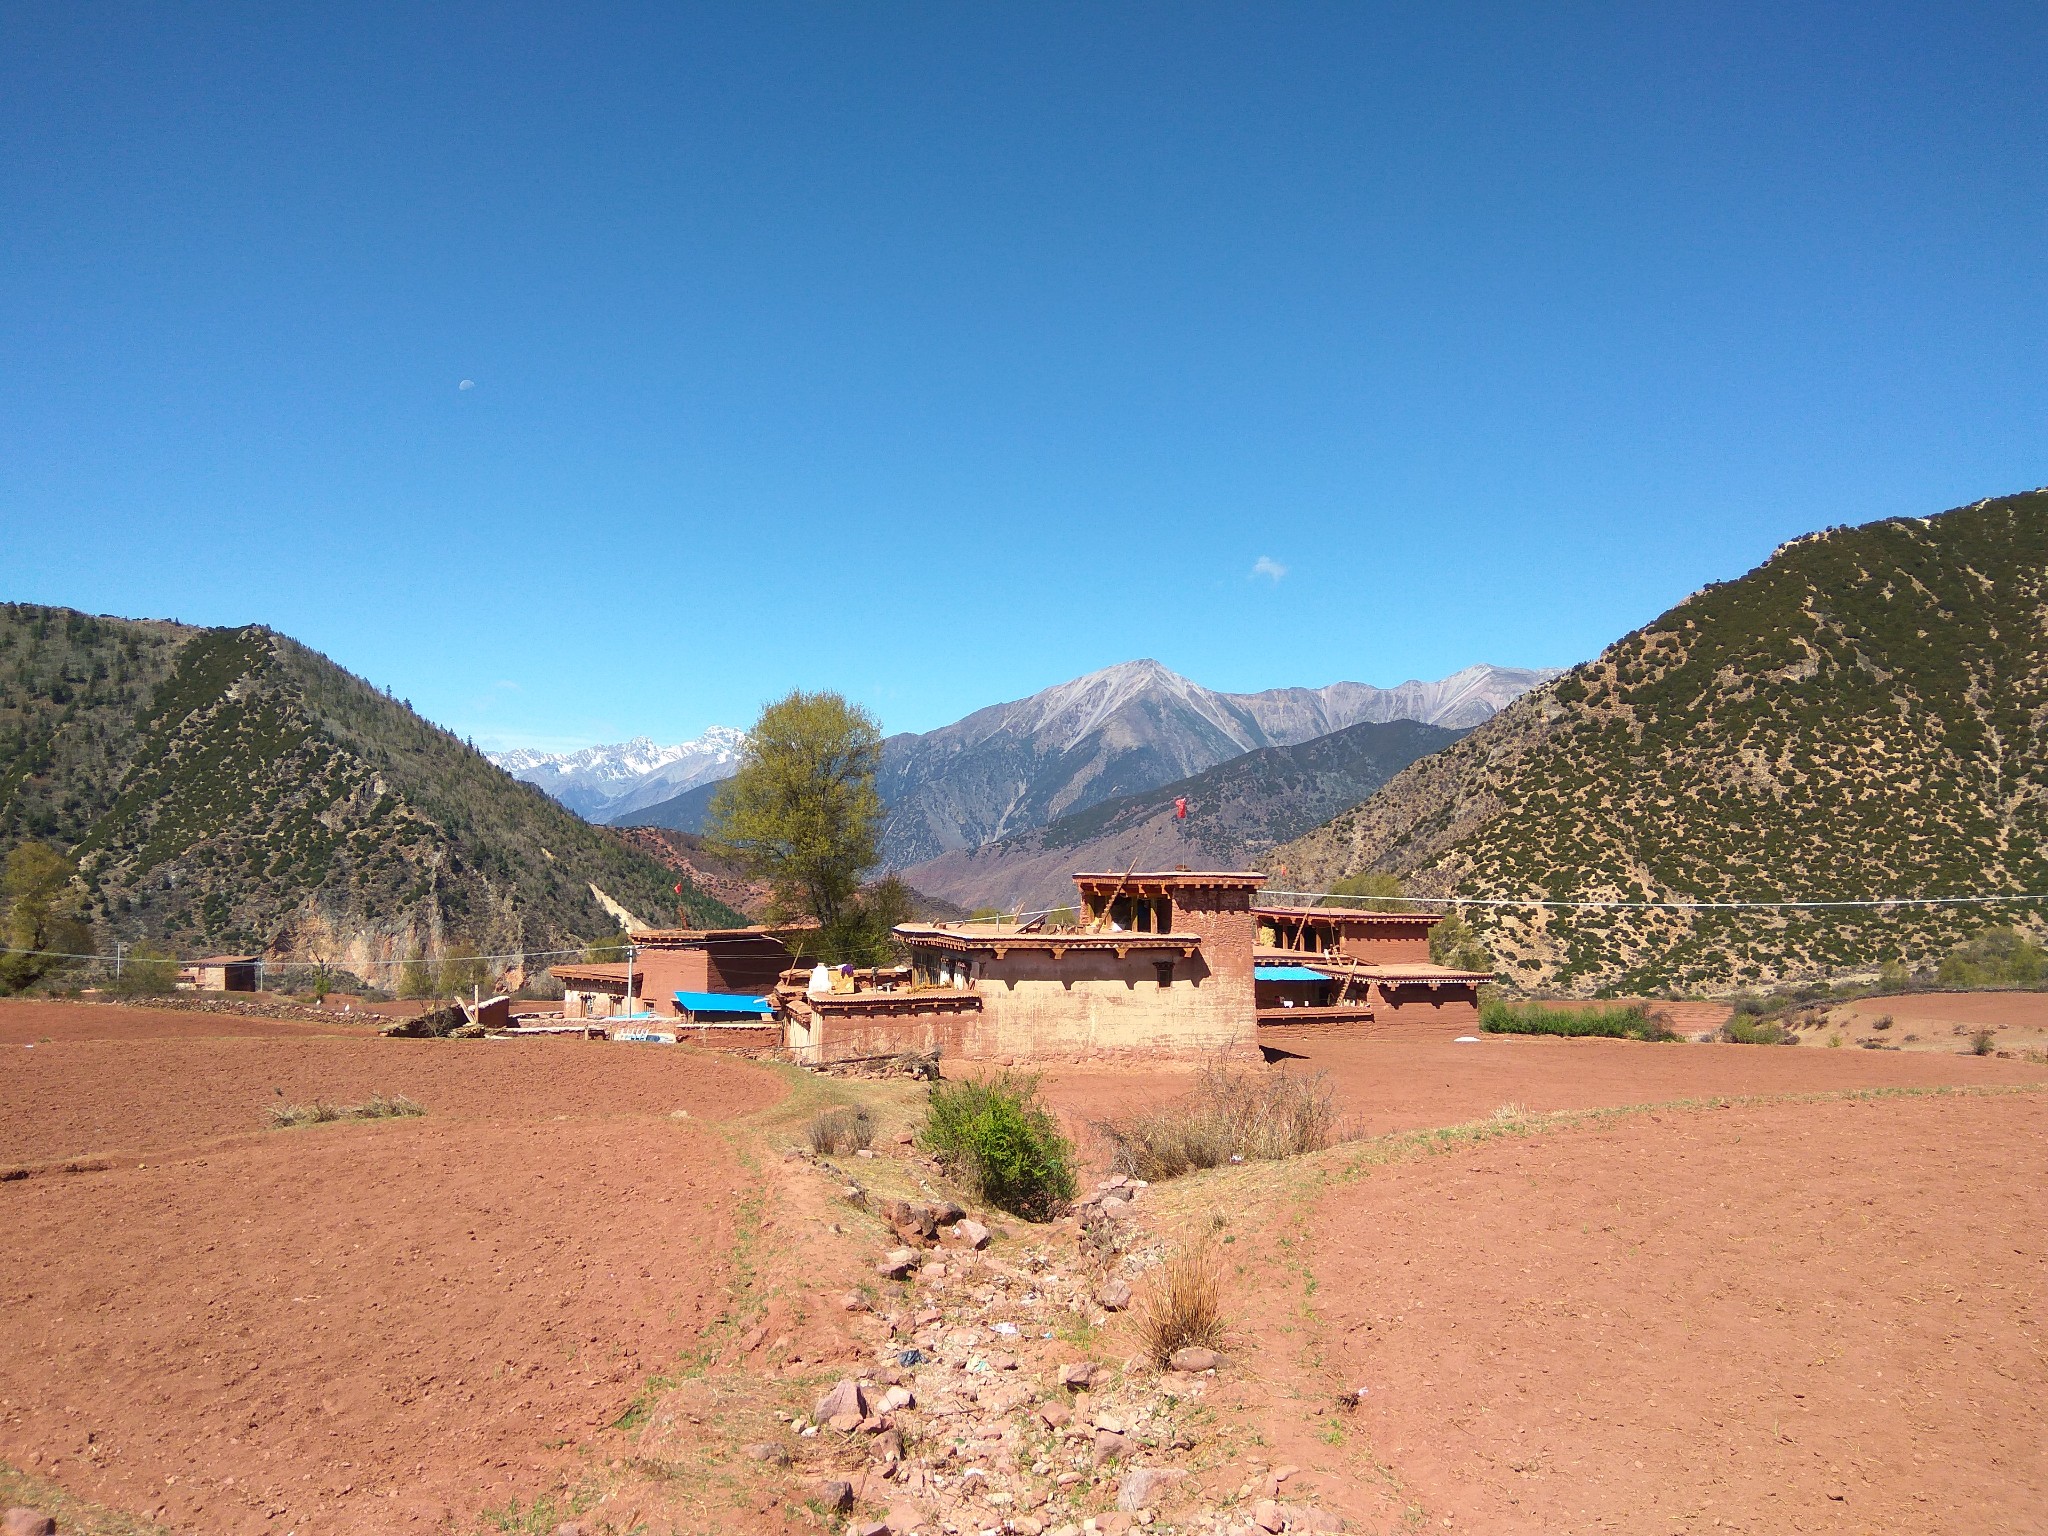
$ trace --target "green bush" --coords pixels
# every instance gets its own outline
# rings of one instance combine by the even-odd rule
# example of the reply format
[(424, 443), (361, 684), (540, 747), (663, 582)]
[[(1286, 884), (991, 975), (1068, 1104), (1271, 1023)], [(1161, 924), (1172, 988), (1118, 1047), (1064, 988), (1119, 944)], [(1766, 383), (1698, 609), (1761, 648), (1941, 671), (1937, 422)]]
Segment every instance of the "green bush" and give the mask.
[(1052, 1113), (1037, 1101), (1037, 1078), (1005, 1072), (992, 1077), (931, 1084), (921, 1144), (951, 1174), (969, 1183), (986, 1202), (1033, 1221), (1051, 1220), (1072, 1200), (1076, 1189), (1072, 1142), (1062, 1134)]
[(1665, 1042), (1677, 1038), (1660, 1017), (1651, 1015), (1643, 1006), (1615, 1007), (1561, 1007), (1530, 1003), (1515, 1004), (1496, 998), (1483, 1001), (1480, 1010), (1481, 1028), (1492, 1033), (1618, 1038)]
[(1943, 986), (1967, 988), (1994, 986), (2038, 987), (2048, 973), (2048, 951), (2019, 930), (2009, 927), (1990, 927), (1950, 953), (1941, 963), (1937, 977)]
[(101, 989), (111, 995), (126, 997), (161, 996), (175, 992), (178, 976), (177, 961), (160, 949), (146, 944), (139, 944), (125, 953), (117, 975), (106, 978)]
[(1796, 1035), (1779, 1022), (1758, 1018), (1738, 1012), (1721, 1028), (1720, 1035), (1722, 1040), (1729, 1043), (1771, 1045), (1798, 1043)]

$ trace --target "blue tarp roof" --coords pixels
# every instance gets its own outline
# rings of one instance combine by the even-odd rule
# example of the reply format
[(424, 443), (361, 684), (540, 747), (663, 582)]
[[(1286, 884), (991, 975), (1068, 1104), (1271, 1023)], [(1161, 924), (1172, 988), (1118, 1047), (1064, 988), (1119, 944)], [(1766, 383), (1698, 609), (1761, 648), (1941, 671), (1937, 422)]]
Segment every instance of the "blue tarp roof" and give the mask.
[(678, 991), (673, 994), (679, 1007), (690, 1013), (752, 1013), (766, 1016), (772, 1014), (772, 1005), (767, 998), (754, 995), (705, 993)]
[(1264, 964), (1255, 966), (1255, 979), (1259, 981), (1286, 981), (1297, 982), (1326, 981), (1331, 979), (1327, 974), (1304, 966), (1283, 964)]

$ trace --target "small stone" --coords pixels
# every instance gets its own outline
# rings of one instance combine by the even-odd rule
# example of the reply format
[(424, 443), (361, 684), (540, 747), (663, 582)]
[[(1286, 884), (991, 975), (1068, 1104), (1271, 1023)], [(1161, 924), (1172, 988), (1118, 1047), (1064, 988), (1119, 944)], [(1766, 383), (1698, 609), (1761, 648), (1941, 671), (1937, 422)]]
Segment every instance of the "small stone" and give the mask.
[(1072, 1416), (1069, 1409), (1064, 1404), (1057, 1402), (1048, 1402), (1040, 1407), (1038, 1411), (1039, 1417), (1050, 1429), (1060, 1429), (1070, 1422)]
[(1059, 1368), (1059, 1381), (1061, 1385), (1075, 1391), (1085, 1390), (1093, 1385), (1099, 1370), (1097, 1363), (1092, 1361), (1066, 1363)]
[(905, 1454), (901, 1431), (893, 1426), (880, 1432), (872, 1441), (870, 1453), (873, 1459), (885, 1465), (893, 1465), (901, 1462)]
[(856, 1157), (869, 1160), (875, 1159), (877, 1155), (872, 1149), (866, 1148), (860, 1148), (855, 1151)]
[(1222, 1357), (1214, 1350), (1202, 1347), (1190, 1346), (1174, 1351), (1169, 1360), (1169, 1367), (1174, 1371), (1195, 1374), (1218, 1369), (1223, 1363)]
[(1103, 1536), (1126, 1536), (1134, 1523), (1134, 1517), (1130, 1512), (1120, 1511), (1109, 1511), (1095, 1517), (1095, 1529)]
[(1278, 1504), (1270, 1499), (1262, 1499), (1254, 1505), (1251, 1512), (1252, 1521), (1258, 1528), (1269, 1533), (1278, 1533), (1283, 1529), (1285, 1521)]
[(883, 1393), (876, 1407), (877, 1412), (887, 1414), (914, 1407), (915, 1403), (914, 1394), (906, 1387), (896, 1384)]
[(751, 1353), (759, 1348), (765, 1342), (767, 1335), (765, 1327), (757, 1326), (743, 1335), (740, 1341), (740, 1348), (742, 1353)]
[(1117, 1434), (1122, 1434), (1127, 1426), (1119, 1416), (1106, 1412), (1100, 1412), (1094, 1415), (1093, 1423), (1096, 1430)]
[(885, 1278), (899, 1279), (908, 1275), (918, 1262), (918, 1254), (913, 1250), (900, 1247), (888, 1250), (876, 1264), (876, 1272)]
[(1121, 1480), (1118, 1497), (1119, 1510), (1134, 1511), (1152, 1508), (1188, 1474), (1180, 1469), (1143, 1467), (1127, 1469)]
[(898, 1132), (894, 1138), (894, 1144), (900, 1146), (914, 1146), (916, 1137), (914, 1131), (906, 1129)]
[(557, 1524), (551, 1536), (591, 1536), (591, 1528), (581, 1521), (570, 1521)]
[(963, 1219), (953, 1226), (953, 1236), (972, 1249), (979, 1250), (987, 1247), (991, 1239), (990, 1231), (984, 1224), (968, 1219)]
[(868, 1298), (857, 1292), (850, 1292), (841, 1297), (841, 1307), (850, 1314), (871, 1311), (871, 1304)]
[(772, 1442), (756, 1442), (743, 1446), (743, 1454), (752, 1459), (780, 1466), (787, 1466), (791, 1459), (788, 1450), (780, 1444)]
[(942, 1200), (928, 1207), (933, 1220), (938, 1225), (952, 1225), (964, 1220), (967, 1214), (964, 1208), (957, 1203), (950, 1200)]
[(830, 1423), (839, 1418), (850, 1415), (855, 1426), (867, 1415), (868, 1408), (865, 1395), (858, 1381), (848, 1378), (841, 1380), (816, 1402), (812, 1415), (815, 1422)]
[(940, 1262), (927, 1262), (920, 1267), (919, 1272), (920, 1279), (928, 1283), (943, 1279), (948, 1273), (947, 1266)]
[(1121, 1279), (1113, 1279), (1102, 1286), (1096, 1293), (1096, 1299), (1106, 1312), (1118, 1312), (1128, 1307), (1134, 1295), (1131, 1286)]
[(848, 1412), (840, 1412), (822, 1420), (827, 1427), (840, 1434), (849, 1435), (860, 1429), (866, 1420), (864, 1415)]
[(985, 1357), (991, 1369), (997, 1371), (1013, 1371), (1018, 1369), (1019, 1363), (1015, 1356), (1002, 1353), (993, 1353)]
[(1127, 1446), (1126, 1437), (1122, 1434), (1098, 1428), (1094, 1436), (1093, 1445), (1094, 1462), (1097, 1466), (1122, 1455)]
[(850, 1536), (892, 1536), (892, 1530), (888, 1522), (871, 1522), (849, 1526)]
[(914, 1316), (914, 1323), (920, 1327), (932, 1326), (941, 1323), (944, 1315), (940, 1310), (928, 1308), (918, 1311)]
[(817, 1482), (813, 1488), (813, 1497), (827, 1510), (834, 1513), (846, 1513), (851, 1511), (855, 1497), (853, 1485), (845, 1480), (830, 1479)]
[(15, 1506), (7, 1509), (0, 1521), (0, 1536), (55, 1536), (57, 1524), (55, 1519), (39, 1510), (23, 1506)]

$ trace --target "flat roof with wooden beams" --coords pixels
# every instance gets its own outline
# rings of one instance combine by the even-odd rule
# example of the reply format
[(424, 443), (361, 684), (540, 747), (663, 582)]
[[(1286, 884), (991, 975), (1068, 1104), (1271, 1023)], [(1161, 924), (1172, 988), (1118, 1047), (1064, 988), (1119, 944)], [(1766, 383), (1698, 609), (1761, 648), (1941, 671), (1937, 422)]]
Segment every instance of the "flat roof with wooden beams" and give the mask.
[(664, 946), (692, 947), (710, 942), (761, 937), (778, 938), (783, 935), (817, 931), (820, 925), (816, 919), (806, 918), (779, 924), (761, 924), (719, 929), (650, 929), (629, 931), (628, 938), (636, 945), (655, 947)]
[(1297, 923), (1310, 921), (1327, 922), (1350, 927), (1368, 927), (1376, 925), (1432, 925), (1442, 920), (1443, 913), (1411, 911), (1405, 912), (1364, 910), (1328, 907), (1311, 908), (1257, 905), (1252, 909), (1255, 916)]
[(1264, 873), (1241, 871), (1179, 871), (1090, 872), (1076, 873), (1070, 877), (1085, 894), (1107, 887), (1116, 889), (1119, 894), (1166, 894), (1176, 889), (1230, 889), (1257, 890), (1269, 882)]
[(1048, 952), (1057, 958), (1072, 950), (1109, 951), (1121, 958), (1134, 951), (1173, 951), (1190, 958), (1200, 950), (1202, 939), (1197, 934), (1116, 932), (998, 930), (994, 925), (972, 926), (908, 924), (895, 927), (894, 933), (906, 943), (930, 946), (958, 953), (993, 953), (999, 958), (1013, 950)]

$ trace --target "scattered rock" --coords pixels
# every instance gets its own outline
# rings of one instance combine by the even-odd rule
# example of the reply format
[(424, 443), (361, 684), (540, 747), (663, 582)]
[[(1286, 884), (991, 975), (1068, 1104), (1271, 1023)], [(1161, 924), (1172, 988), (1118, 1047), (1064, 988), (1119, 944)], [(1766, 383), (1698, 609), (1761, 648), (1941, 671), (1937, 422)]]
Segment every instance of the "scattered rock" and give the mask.
[(906, 1387), (896, 1384), (883, 1393), (876, 1406), (876, 1412), (884, 1414), (892, 1413), (914, 1407), (915, 1403), (914, 1394)]
[(851, 1511), (855, 1497), (853, 1485), (845, 1480), (827, 1479), (813, 1485), (813, 1498), (831, 1512), (844, 1514)]
[(1142, 1467), (1128, 1469), (1121, 1479), (1118, 1497), (1118, 1509), (1134, 1511), (1153, 1507), (1188, 1475), (1180, 1469)]
[(916, 1138), (913, 1130), (905, 1129), (898, 1132), (894, 1138), (894, 1144), (900, 1146), (914, 1146)]
[(788, 1466), (791, 1458), (787, 1449), (778, 1443), (770, 1442), (758, 1442), (745, 1445), (742, 1453), (751, 1459), (779, 1466)]
[(1175, 1371), (1196, 1374), (1221, 1368), (1223, 1358), (1215, 1351), (1207, 1348), (1190, 1346), (1174, 1351), (1168, 1362), (1170, 1368)]
[(1057, 1402), (1048, 1402), (1039, 1408), (1039, 1417), (1049, 1428), (1060, 1429), (1070, 1422), (1072, 1416), (1070, 1411), (1064, 1404)]
[(841, 1298), (841, 1307), (850, 1314), (871, 1311), (871, 1304), (866, 1297), (857, 1292), (849, 1292)]
[(870, 1160), (874, 1159), (878, 1156), (872, 1149), (866, 1148), (857, 1148), (854, 1155), (858, 1158)]
[(900, 1463), (905, 1455), (901, 1431), (891, 1426), (875, 1436), (871, 1444), (871, 1454), (873, 1459), (886, 1465)]
[(1269, 1533), (1277, 1533), (1283, 1530), (1285, 1523), (1279, 1504), (1270, 1499), (1264, 1499), (1257, 1502), (1252, 1508), (1251, 1517), (1253, 1524), (1260, 1529)]
[(1093, 1385), (1101, 1368), (1093, 1360), (1063, 1364), (1059, 1370), (1059, 1381), (1062, 1386), (1075, 1391), (1085, 1390)]
[(850, 1415), (856, 1426), (867, 1415), (868, 1407), (866, 1397), (858, 1381), (848, 1377), (839, 1381), (815, 1405), (812, 1416), (815, 1422), (829, 1423), (838, 1418)]
[(1280, 1505), (1280, 1509), (1288, 1532), (1337, 1533), (1345, 1530), (1345, 1521), (1333, 1512), (1310, 1506), (1292, 1505)]
[(9, 1507), (0, 1519), (0, 1536), (55, 1536), (57, 1524), (54, 1518), (35, 1509), (23, 1506)]
[(918, 1262), (918, 1254), (909, 1248), (896, 1248), (887, 1251), (876, 1264), (876, 1272), (886, 1279), (901, 1279), (908, 1275)]
[(591, 1536), (590, 1527), (581, 1521), (568, 1521), (557, 1525), (553, 1532), (553, 1536)]
[(928, 1283), (945, 1278), (948, 1272), (947, 1266), (943, 1263), (937, 1262), (927, 1262), (922, 1265), (919, 1270), (920, 1279)]
[(1120, 1279), (1113, 1279), (1102, 1286), (1096, 1293), (1096, 1301), (1106, 1312), (1118, 1312), (1128, 1307), (1133, 1297), (1132, 1286)]
[(868, 1421), (865, 1416), (851, 1412), (842, 1412), (830, 1416), (824, 1421), (827, 1427), (842, 1435), (849, 1435), (861, 1429)]
[(961, 1219), (953, 1228), (954, 1237), (972, 1249), (979, 1250), (987, 1247), (991, 1239), (990, 1231), (985, 1225), (970, 1219)]
[(957, 1203), (946, 1199), (929, 1207), (932, 1218), (937, 1225), (953, 1225), (965, 1219), (967, 1214), (964, 1208)]
[(755, 1327), (747, 1332), (740, 1340), (740, 1348), (742, 1353), (751, 1353), (758, 1349), (765, 1342), (767, 1335), (765, 1327)]
[(1126, 1425), (1120, 1417), (1107, 1412), (1097, 1412), (1093, 1420), (1094, 1426), (1098, 1431), (1119, 1434), (1125, 1432)]
[(1127, 1440), (1124, 1434), (1098, 1428), (1094, 1436), (1093, 1451), (1095, 1464), (1099, 1466), (1108, 1461), (1121, 1456), (1127, 1448)]

